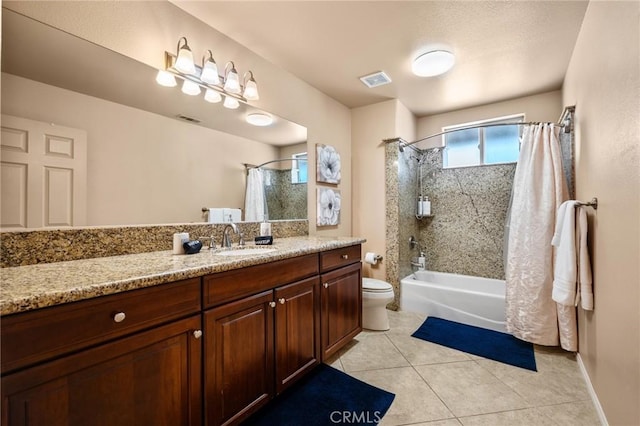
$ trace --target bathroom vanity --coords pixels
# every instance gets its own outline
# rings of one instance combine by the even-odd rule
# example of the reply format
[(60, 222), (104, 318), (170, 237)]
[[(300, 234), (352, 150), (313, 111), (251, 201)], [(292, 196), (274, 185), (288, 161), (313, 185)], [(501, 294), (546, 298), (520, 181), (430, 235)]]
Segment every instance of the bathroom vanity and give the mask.
[(169, 251), (3, 269), (3, 279), (8, 285), (2, 296), (1, 350), (3, 426), (32, 424), (97, 425), (130, 424), (177, 425), (219, 425), (240, 423), (341, 348), (361, 330), (361, 271), (360, 256), (362, 239), (301, 237), (277, 240), (275, 252), (254, 256), (220, 256), (207, 252), (189, 256), (172, 256)]

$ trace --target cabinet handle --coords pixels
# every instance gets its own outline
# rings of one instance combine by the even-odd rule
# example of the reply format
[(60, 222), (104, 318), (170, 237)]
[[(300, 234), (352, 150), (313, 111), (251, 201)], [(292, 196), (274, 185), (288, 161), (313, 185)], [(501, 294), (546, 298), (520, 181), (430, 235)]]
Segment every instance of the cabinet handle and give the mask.
[(344, 254), (340, 256), (342, 257), (341, 258), (345, 260), (349, 259), (348, 258), (348, 254)]
[(114, 314), (113, 318), (114, 322), (119, 323), (123, 321), (126, 317), (125, 313), (123, 312), (119, 312), (115, 314)]
[(274, 301), (270, 301), (272, 302), (269, 302), (269, 306), (273, 308), (275, 308), (276, 304)]
[(329, 284), (328, 283), (324, 283), (323, 285), (325, 289), (328, 288)]
[(286, 298), (281, 298), (278, 300), (280, 304), (284, 304), (286, 300), (284, 299)]
[(202, 335), (203, 334), (201, 330), (194, 330), (193, 333), (194, 338), (199, 339)]

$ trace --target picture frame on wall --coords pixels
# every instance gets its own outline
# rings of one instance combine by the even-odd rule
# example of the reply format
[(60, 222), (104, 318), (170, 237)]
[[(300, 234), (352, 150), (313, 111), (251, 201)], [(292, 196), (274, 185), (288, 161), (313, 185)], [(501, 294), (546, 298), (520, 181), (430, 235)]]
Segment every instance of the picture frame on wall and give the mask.
[(334, 147), (330, 145), (320, 144), (316, 144), (316, 158), (317, 168), (316, 166), (317, 176), (316, 180), (318, 183), (339, 184), (341, 179), (341, 162), (340, 155)]
[(341, 194), (339, 190), (332, 188), (326, 188), (317, 188), (317, 226), (334, 226), (340, 224)]

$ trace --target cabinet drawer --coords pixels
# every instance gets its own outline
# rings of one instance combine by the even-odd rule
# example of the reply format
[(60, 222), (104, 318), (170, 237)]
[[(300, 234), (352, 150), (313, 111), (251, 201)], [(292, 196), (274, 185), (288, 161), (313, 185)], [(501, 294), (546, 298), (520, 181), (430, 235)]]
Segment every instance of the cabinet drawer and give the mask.
[(318, 274), (318, 259), (316, 254), (302, 256), (273, 262), (205, 276), (203, 280), (203, 303), (205, 308), (218, 305), (282, 285)]
[(324, 252), (320, 254), (320, 267), (322, 273), (333, 269), (360, 261), (361, 255), (361, 245), (354, 245), (356, 246), (351, 246)]
[(162, 285), (120, 293), (19, 314), (11, 315), (2, 318), (1, 370), (3, 374), (7, 372), (121, 336), (139, 330), (191, 314), (199, 312), (201, 304), (200, 291), (200, 278), (195, 278)]

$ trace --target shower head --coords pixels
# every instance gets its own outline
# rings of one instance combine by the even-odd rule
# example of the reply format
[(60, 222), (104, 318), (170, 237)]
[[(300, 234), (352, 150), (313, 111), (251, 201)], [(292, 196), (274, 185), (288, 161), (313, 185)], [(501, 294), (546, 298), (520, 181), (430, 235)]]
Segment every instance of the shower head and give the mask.
[(404, 152), (404, 146), (400, 144), (399, 143), (398, 148), (400, 152)]

